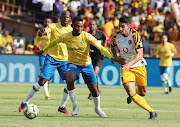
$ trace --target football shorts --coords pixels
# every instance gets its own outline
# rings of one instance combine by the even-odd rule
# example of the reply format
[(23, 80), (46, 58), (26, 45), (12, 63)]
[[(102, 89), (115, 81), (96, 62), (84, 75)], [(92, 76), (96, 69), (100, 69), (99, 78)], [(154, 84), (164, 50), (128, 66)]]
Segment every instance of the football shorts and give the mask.
[(129, 82), (136, 82), (137, 85), (142, 86), (146, 86), (147, 84), (147, 74), (145, 66), (141, 66), (143, 67), (138, 67), (130, 68), (130, 70), (128, 71), (122, 69), (122, 66), (121, 69), (121, 76), (122, 84)]
[(97, 80), (95, 76), (94, 70), (92, 64), (87, 65), (83, 66), (76, 65), (71, 63), (68, 63), (68, 66), (67, 73), (70, 72), (74, 72), (78, 77), (78, 79), (81, 72), (82, 74), (82, 76), (86, 84), (93, 84), (97, 83)]

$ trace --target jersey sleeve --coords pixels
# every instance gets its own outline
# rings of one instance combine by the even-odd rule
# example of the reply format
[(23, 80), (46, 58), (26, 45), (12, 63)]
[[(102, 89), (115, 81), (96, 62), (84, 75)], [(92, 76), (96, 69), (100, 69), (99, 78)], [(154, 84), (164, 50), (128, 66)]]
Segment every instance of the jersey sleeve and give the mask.
[(131, 28), (132, 35), (135, 45), (135, 49), (143, 48), (142, 40), (140, 35), (135, 29)]
[(111, 44), (112, 47), (115, 47), (117, 45), (115, 41), (115, 40), (119, 33), (117, 32), (115, 32), (112, 37)]
[(39, 47), (40, 37), (37, 35), (35, 39), (35, 46), (38, 47)]

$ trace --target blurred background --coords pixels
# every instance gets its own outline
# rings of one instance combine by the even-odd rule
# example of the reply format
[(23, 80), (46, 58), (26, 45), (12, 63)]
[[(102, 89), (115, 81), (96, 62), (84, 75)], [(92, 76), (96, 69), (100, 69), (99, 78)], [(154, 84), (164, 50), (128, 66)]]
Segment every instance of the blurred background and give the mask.
[[(149, 79), (154, 79), (150, 85), (161, 86), (161, 83), (159, 73), (159, 59), (155, 58), (156, 46), (161, 43), (160, 35), (165, 32), (169, 37), (169, 42), (173, 43), (177, 49), (177, 53), (173, 58), (177, 58), (173, 63), (171, 71), (171, 79), (174, 85), (180, 87), (180, 79), (177, 77), (180, 72), (180, 23), (180, 0), (0, 0), (0, 64), (0, 81), (5, 82), (33, 82), (37, 81), (37, 76), (39, 73), (38, 58), (33, 55), (38, 49), (38, 47), (34, 46), (34, 42), (38, 29), (43, 27), (43, 22), (45, 18), (51, 18), (55, 23), (60, 21), (59, 17), (62, 11), (67, 10), (71, 11), (71, 17), (78, 16), (82, 17), (84, 21), (84, 31), (89, 31), (88, 24), (91, 19), (95, 19), (97, 22), (97, 28), (105, 33), (108, 43), (106, 48), (110, 51), (110, 44), (113, 32), (118, 31), (119, 19), (122, 16), (129, 16), (131, 19), (131, 27), (137, 30), (140, 34), (142, 38), (144, 47), (144, 56), (147, 60), (148, 64), (147, 66), (148, 76)], [(105, 59), (100, 74), (99, 72), (101, 84), (116, 85), (121, 85), (119, 71), (120, 71), (118, 63), (113, 67), (109, 61)], [(54, 75), (54, 83), (62, 82)], [(77, 83), (83, 83), (81, 79)], [(7, 54), (12, 54), (7, 57)], [(29, 72), (24, 70), (29, 69)], [(20, 70), (16, 71), (18, 67)], [(22, 55), (15, 55), (20, 54)]]

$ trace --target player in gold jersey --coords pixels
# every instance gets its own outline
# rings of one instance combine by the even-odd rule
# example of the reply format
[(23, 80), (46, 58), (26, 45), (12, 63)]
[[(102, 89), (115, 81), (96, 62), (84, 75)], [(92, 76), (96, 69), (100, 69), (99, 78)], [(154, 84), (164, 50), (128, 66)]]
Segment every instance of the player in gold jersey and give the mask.
[[(39, 91), (41, 86), (42, 86), (51, 78), (54, 73), (55, 70), (57, 69), (63, 81), (65, 78), (65, 77), (67, 69), (67, 61), (68, 57), (66, 45), (64, 43), (60, 43), (48, 50), (48, 52), (46, 56), (45, 62), (41, 70), (41, 74), (39, 75), (39, 79), (38, 83), (35, 83), (35, 84), (24, 101), (21, 104), (21, 109), (24, 109), (27, 105), (32, 97)], [(45, 29), (41, 29), (38, 34), (41, 38), (41, 36), (50, 34), (50, 41), (51, 41), (59, 37), (61, 34), (72, 31), (72, 27), (69, 25), (70, 19), (71, 21), (70, 12), (68, 11), (63, 11), (60, 18), (61, 20), (61, 22), (57, 23), (53, 23), (49, 25), (49, 27)], [(64, 106), (65, 106), (69, 97), (68, 93), (67, 92), (66, 86), (64, 90), (63, 97), (62, 101), (59, 108), (58, 107), (58, 111), (64, 113), (69, 114), (69, 113)]]
[[(119, 20), (119, 33), (115, 35), (114, 36), (112, 40), (111, 47), (112, 52), (115, 58), (116, 59), (112, 59), (112, 62), (117, 62), (121, 64), (121, 75), (122, 83), (126, 91), (129, 96), (127, 99), (128, 104), (130, 104), (132, 100), (138, 105), (149, 112), (150, 114), (149, 120), (150, 119), (155, 119), (156, 116), (157, 118), (157, 113), (149, 106), (143, 97), (140, 96), (146, 96), (146, 89), (147, 83), (146, 74), (147, 76), (145, 65), (146, 65), (146, 61), (143, 57), (143, 48), (142, 41), (138, 32), (134, 29), (130, 28), (130, 19), (127, 17), (121, 17)], [(117, 45), (120, 51), (120, 57), (117, 57), (116, 47)], [(139, 87), (135, 89), (135, 84), (136, 82), (138, 86)]]
[[(45, 35), (41, 37), (40, 38), (37, 34), (35, 41), (35, 43), (36, 47), (37, 47), (41, 50), (46, 47), (46, 46), (50, 41), (50, 34), (46, 34), (48, 35)], [(48, 51), (45, 52), (41, 55), (39, 56), (39, 60), (40, 72), (45, 62), (46, 54), (47, 56)], [(50, 97), (49, 92), (50, 94), (49, 86), (49, 82), (51, 81), (49, 81), (45, 83), (43, 87), (44, 88), (45, 98), (46, 99), (48, 100)], [(52, 22), (53, 21), (49, 18), (46, 18), (44, 22), (44, 26), (45, 28), (48, 27), (49, 27), (49, 26)]]
[(167, 85), (168, 83), (169, 88), (169, 92), (173, 91), (172, 90), (172, 84), (171, 82), (168, 73), (169, 75), (170, 68), (172, 64), (172, 58), (177, 51), (176, 50), (175, 46), (172, 44), (168, 42), (168, 38), (166, 34), (162, 34), (161, 38), (162, 42), (162, 43), (157, 46), (156, 53), (156, 58), (160, 57), (160, 65), (159, 63), (160, 69), (160, 74), (162, 83), (164, 87), (165, 92), (164, 93), (164, 94), (168, 94)]
[(60, 39), (56, 39), (49, 43), (43, 50), (44, 51), (48, 50), (49, 49), (58, 43), (62, 43), (66, 44), (68, 52), (68, 69), (66, 75), (66, 79), (68, 91), (70, 97), (73, 105), (73, 111), (71, 112), (72, 116), (77, 115), (79, 107), (78, 106), (76, 99), (76, 95), (75, 91), (74, 82), (79, 78), (79, 74), (82, 73), (83, 78), (89, 89), (92, 94), (95, 107), (95, 112), (101, 117), (107, 117), (105, 113), (101, 110), (100, 105), (100, 96), (97, 87), (97, 81), (92, 64), (91, 63), (91, 59), (89, 55), (89, 50), (90, 44), (98, 48), (101, 52), (103, 54), (109, 58), (111, 59), (112, 55), (109, 53), (107, 49), (103, 47), (100, 43), (98, 43), (97, 39), (90, 34), (83, 31), (83, 21), (80, 17), (76, 16), (78, 17), (74, 17), (72, 21), (72, 26), (73, 30), (74, 31), (63, 34), (58, 38)]

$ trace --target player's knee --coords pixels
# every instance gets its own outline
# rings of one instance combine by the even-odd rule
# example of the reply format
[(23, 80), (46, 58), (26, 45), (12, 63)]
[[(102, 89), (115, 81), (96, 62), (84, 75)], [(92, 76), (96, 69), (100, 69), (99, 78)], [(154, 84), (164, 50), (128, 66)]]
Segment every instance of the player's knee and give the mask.
[(139, 92), (140, 97), (141, 96), (145, 96), (146, 94), (146, 90), (144, 89), (140, 91)]
[(69, 77), (67, 78), (66, 76), (66, 83), (70, 85), (70, 84), (74, 84), (75, 80), (74, 78)]
[(40, 86), (43, 86), (48, 80), (41, 78), (40, 78), (38, 82)]

